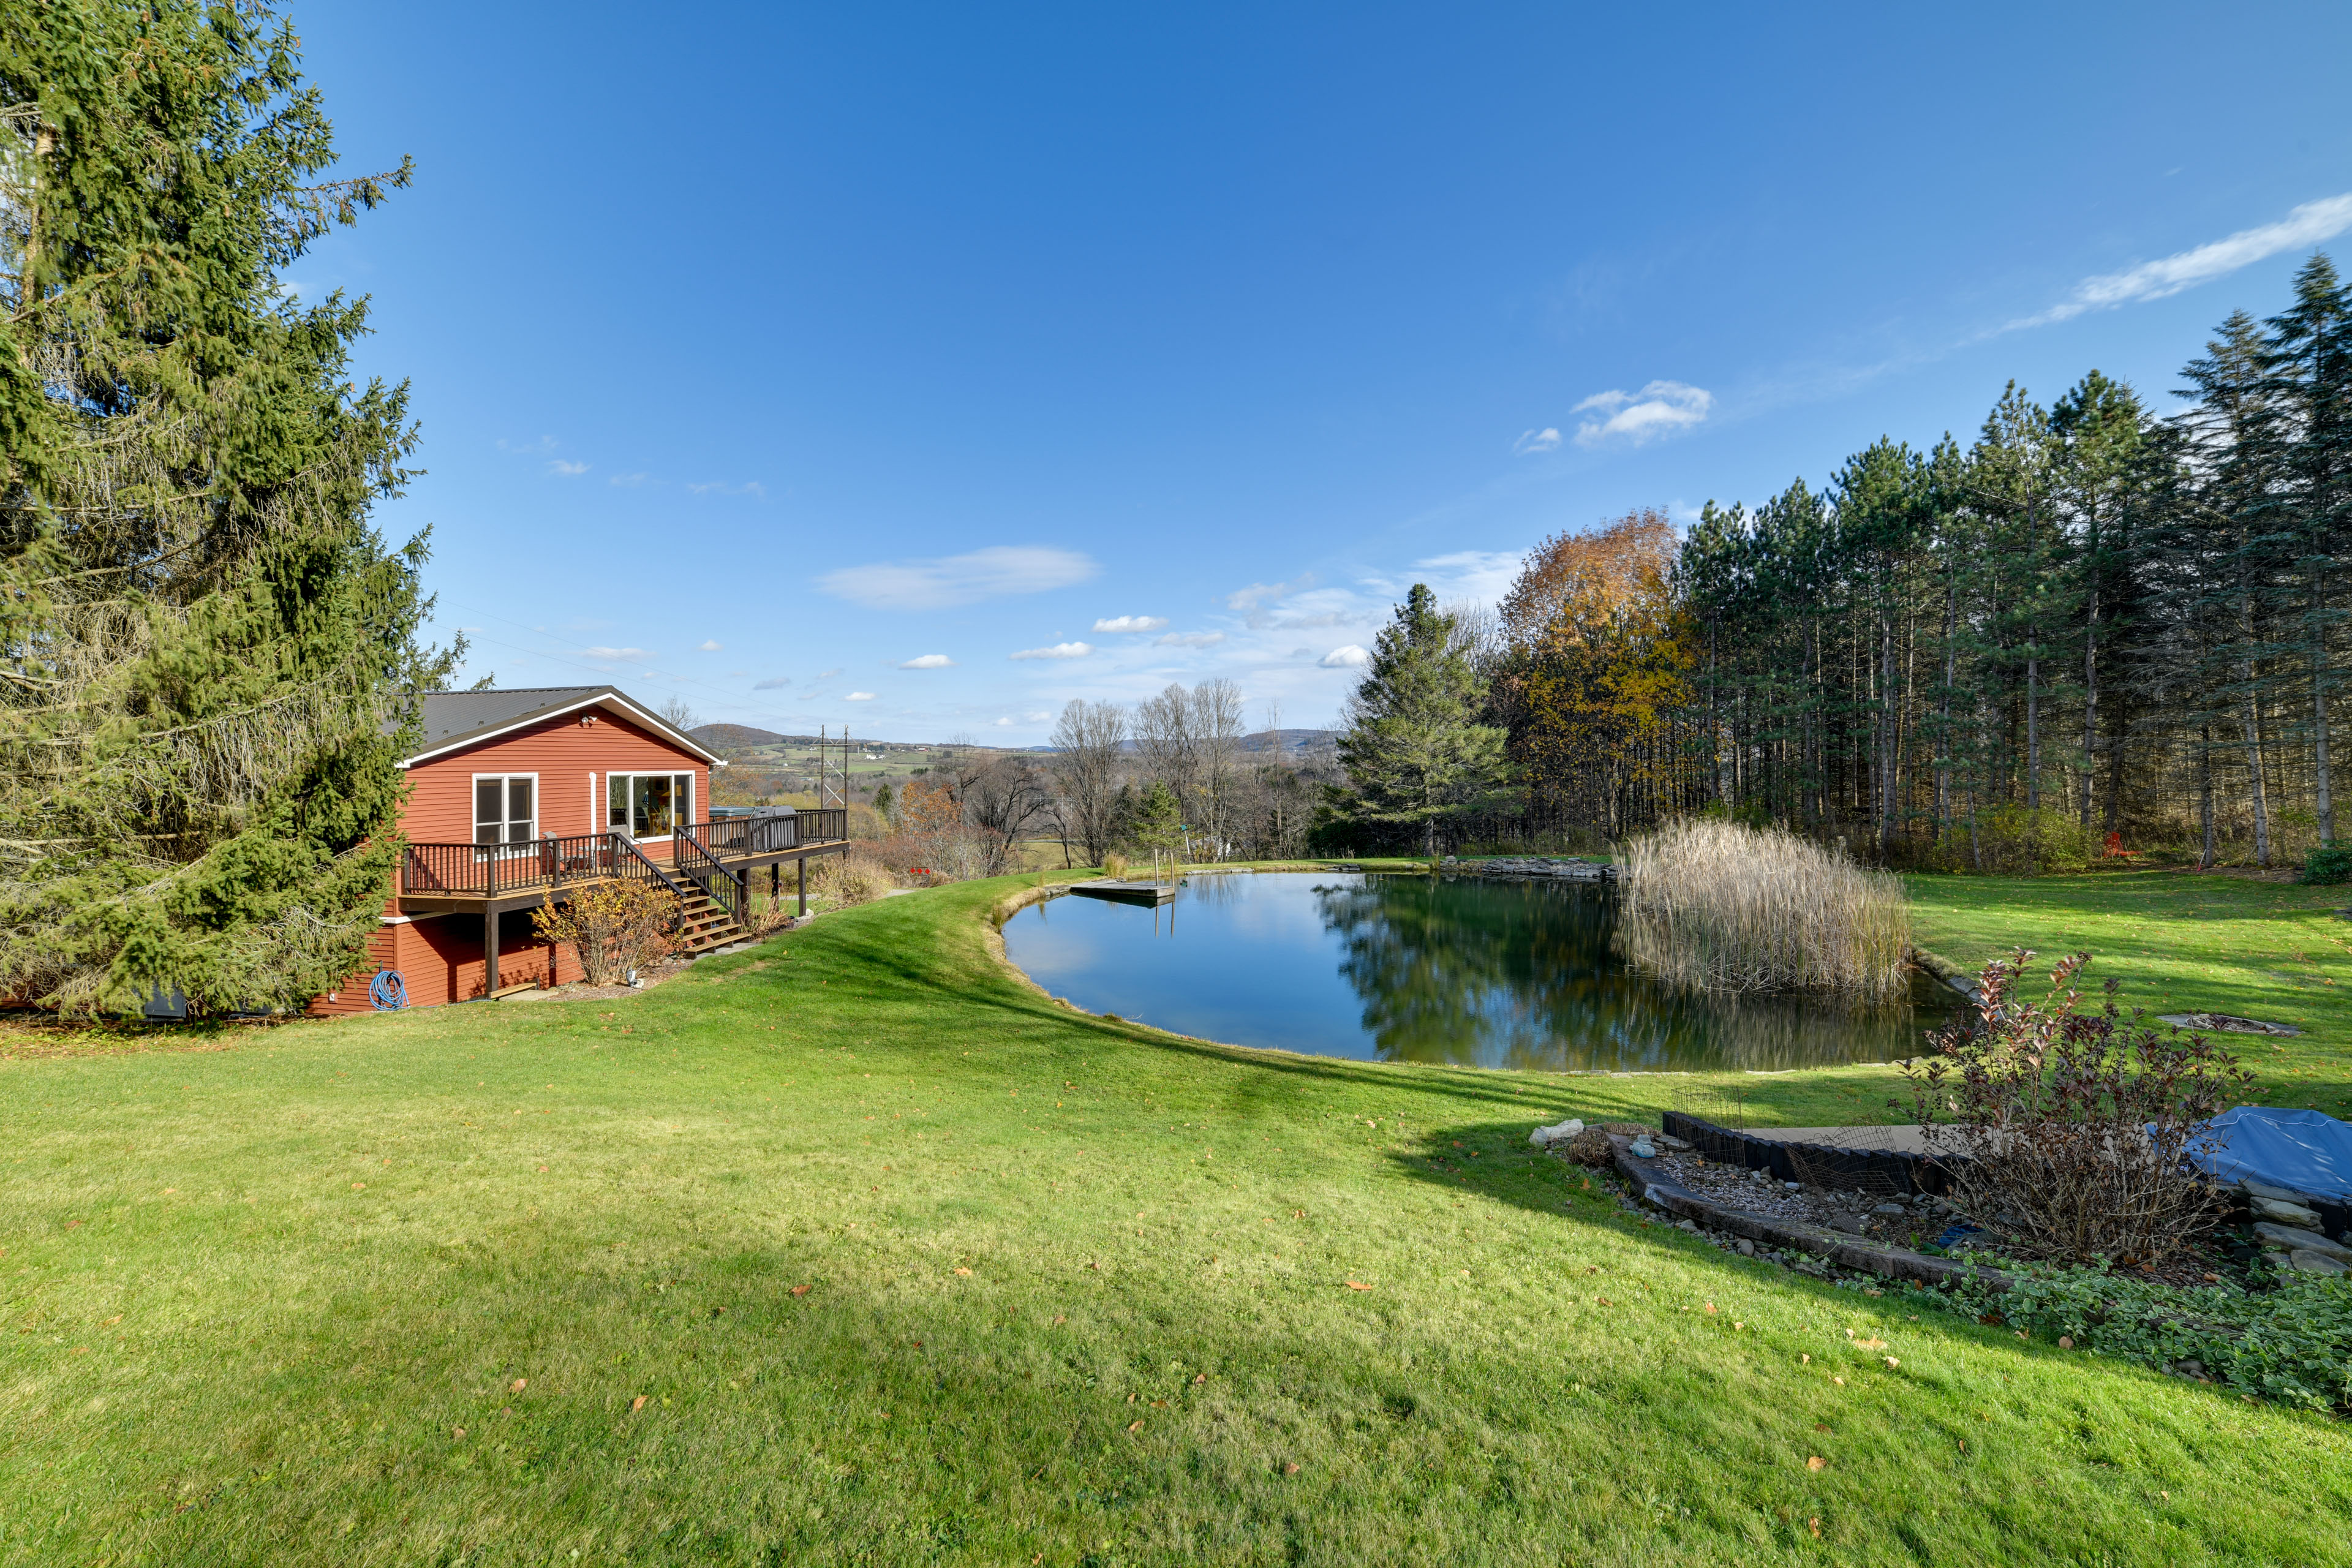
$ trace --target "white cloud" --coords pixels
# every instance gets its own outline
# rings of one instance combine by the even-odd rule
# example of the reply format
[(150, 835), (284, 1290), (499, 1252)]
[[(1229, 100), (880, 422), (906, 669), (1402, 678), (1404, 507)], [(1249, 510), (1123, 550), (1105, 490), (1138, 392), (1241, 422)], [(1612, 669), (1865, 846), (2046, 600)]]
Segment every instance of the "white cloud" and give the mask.
[(709, 652), (721, 650), (722, 645), (715, 639), (707, 639), (698, 645), (698, 650)]
[(578, 650), (580, 657), (604, 660), (635, 661), (655, 657), (648, 650), (634, 647), (617, 647), (603, 646), (593, 646)]
[(562, 477), (575, 477), (588, 472), (590, 465), (584, 462), (577, 462), (558, 458), (550, 460), (547, 466), (549, 474)]
[(836, 668), (819, 671), (814, 679), (817, 680), (823, 680), (832, 679), (844, 673), (841, 668)]
[(850, 701), (867, 701), (874, 700), (876, 694), (870, 692), (857, 691), (852, 691), (846, 695), (845, 700)]
[(1420, 560), (1412, 564), (1415, 576), (1432, 584), (1443, 601), (1464, 598), (1488, 605), (1501, 600), (1522, 568), (1524, 556), (1513, 552), (1464, 551)]
[(560, 444), (551, 435), (546, 435), (532, 442), (528, 443), (511, 442), (505, 438), (497, 439), (496, 446), (499, 451), (533, 455), (546, 455), (557, 449)]
[(906, 669), (929, 669), (950, 668), (955, 663), (950, 657), (943, 654), (927, 654), (900, 662), (896, 668)]
[(1269, 584), (1255, 584), (1229, 595), (1226, 603), (1229, 609), (1236, 611), (1251, 610), (1266, 602), (1283, 597), (1310, 584), (1313, 581), (1312, 574), (1308, 574), (1290, 582)]
[(789, 678), (781, 677), (764, 679), (755, 682), (752, 687), (754, 691), (788, 689), (793, 683)]
[(993, 722), (994, 727), (1011, 727), (1013, 723), (1013, 719), (1008, 716), (1002, 716)]
[(1165, 617), (1144, 616), (1121, 616), (1097, 619), (1091, 628), (1097, 634), (1109, 634), (1147, 633), (1160, 630), (1169, 624)]
[(1042, 592), (1074, 585), (1096, 575), (1098, 564), (1083, 553), (1048, 546), (995, 546), (956, 556), (848, 567), (827, 573), (818, 584), (832, 595), (873, 609), (929, 610), (1003, 595)]
[(2168, 297), (2285, 250), (2322, 242), (2352, 226), (2352, 192), (2295, 206), (2283, 220), (2237, 232), (2219, 240), (2116, 273), (2091, 277), (2079, 283), (2069, 300), (2037, 315), (2009, 323), (2005, 331), (2061, 321), (2092, 310)]
[(1622, 438), (1634, 445), (1699, 424), (1706, 417), (1714, 401), (1713, 395), (1704, 389), (1674, 381), (1654, 380), (1634, 393), (1612, 390), (1594, 395), (1577, 405), (1573, 413), (1598, 412), (1605, 416), (1580, 424), (1575, 438), (1580, 446), (1593, 446), (1612, 438)]
[(1514, 442), (1512, 449), (1515, 454), (1540, 453), (1556, 449), (1561, 443), (1561, 435), (1558, 428), (1546, 426), (1540, 429), (1530, 429), (1525, 432)]
[(1036, 711), (1024, 714), (1024, 718), (1030, 722), (1045, 722), (1050, 720), (1053, 716), (1049, 711)]
[(1050, 659), (1065, 659), (1087, 657), (1096, 651), (1092, 646), (1083, 641), (1068, 641), (1048, 647), (1018, 651), (1007, 656), (1014, 660)]
[(612, 486), (632, 488), (641, 486), (647, 481), (648, 476), (641, 471), (628, 474), (618, 474), (608, 477), (608, 484)]
[(1221, 631), (1184, 634), (1170, 633), (1154, 639), (1154, 646), (1163, 647), (1208, 647), (1225, 641), (1226, 634)]
[(1335, 648), (1318, 661), (1321, 668), (1357, 668), (1368, 663), (1370, 656), (1367, 650), (1360, 646), (1350, 644)]
[(689, 482), (687, 487), (690, 493), (698, 495), (712, 494), (722, 496), (747, 496), (764, 498), (764, 487), (755, 480), (737, 485), (731, 485), (722, 481), (701, 482)]

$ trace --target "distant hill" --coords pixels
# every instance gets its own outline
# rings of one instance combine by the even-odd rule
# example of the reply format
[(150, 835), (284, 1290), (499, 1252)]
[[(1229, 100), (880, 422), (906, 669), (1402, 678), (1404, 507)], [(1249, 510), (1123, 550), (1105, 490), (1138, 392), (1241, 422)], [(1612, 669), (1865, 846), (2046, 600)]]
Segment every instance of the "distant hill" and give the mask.
[(731, 723), (716, 722), (702, 725), (687, 731), (692, 738), (713, 750), (734, 749), (782, 743), (793, 738), (753, 727)]
[(1337, 742), (1339, 731), (1321, 729), (1284, 729), (1261, 732), (1244, 737), (1240, 743), (1242, 751), (1252, 752), (1274, 750), (1278, 737), (1282, 750), (1290, 752), (1322, 747)]

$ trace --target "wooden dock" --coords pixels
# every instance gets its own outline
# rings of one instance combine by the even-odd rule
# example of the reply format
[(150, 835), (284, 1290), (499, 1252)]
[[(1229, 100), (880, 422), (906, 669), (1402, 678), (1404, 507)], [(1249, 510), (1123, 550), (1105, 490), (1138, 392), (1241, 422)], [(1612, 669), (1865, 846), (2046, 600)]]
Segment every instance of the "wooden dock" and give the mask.
[(1176, 890), (1173, 886), (1129, 880), (1095, 879), (1069, 885), (1068, 891), (1077, 895), (1150, 907), (1172, 903)]

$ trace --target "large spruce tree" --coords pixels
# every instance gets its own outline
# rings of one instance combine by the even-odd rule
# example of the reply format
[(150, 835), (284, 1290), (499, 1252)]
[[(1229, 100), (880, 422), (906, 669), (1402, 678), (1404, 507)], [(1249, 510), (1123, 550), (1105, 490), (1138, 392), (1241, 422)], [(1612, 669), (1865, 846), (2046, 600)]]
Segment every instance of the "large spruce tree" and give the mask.
[(349, 222), (408, 174), (313, 184), (334, 155), (318, 94), (301, 82), (290, 25), (267, 7), (236, 0), (45, 0), (0, 7), (0, 258), (14, 289), (0, 328), (0, 998), (82, 1012), (131, 1009), (156, 988), (177, 988), (204, 1011), (291, 1009), (349, 972), (375, 923), (390, 865), (414, 693), (446, 670), (417, 645), (423, 538), (389, 550), (370, 526), (371, 503), (398, 491), (413, 440), (403, 388), (349, 381), (347, 353), (366, 322), (363, 301), (295, 300), (279, 275), (331, 222)]
[(1486, 683), (1465, 641), (1460, 617), (1437, 608), (1431, 590), (1417, 583), (1379, 636), (1359, 688), (1350, 700), (1348, 728), (1338, 746), (1351, 785), (1343, 808), (1349, 820), (1414, 831), (1426, 853), (1435, 853), (1437, 823), (1480, 801), (1498, 784), (1504, 773), (1506, 730), (1481, 721)]

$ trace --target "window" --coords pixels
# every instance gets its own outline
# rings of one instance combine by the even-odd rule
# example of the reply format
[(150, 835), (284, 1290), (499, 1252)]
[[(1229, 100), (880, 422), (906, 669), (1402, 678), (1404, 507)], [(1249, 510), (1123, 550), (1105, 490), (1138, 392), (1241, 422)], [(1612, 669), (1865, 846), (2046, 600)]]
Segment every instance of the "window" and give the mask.
[(475, 775), (474, 843), (478, 846), (527, 843), (535, 837), (535, 774), (522, 775)]
[(678, 823), (693, 821), (693, 777), (691, 773), (628, 774), (608, 774), (608, 826), (640, 840), (664, 838), (672, 836)]

